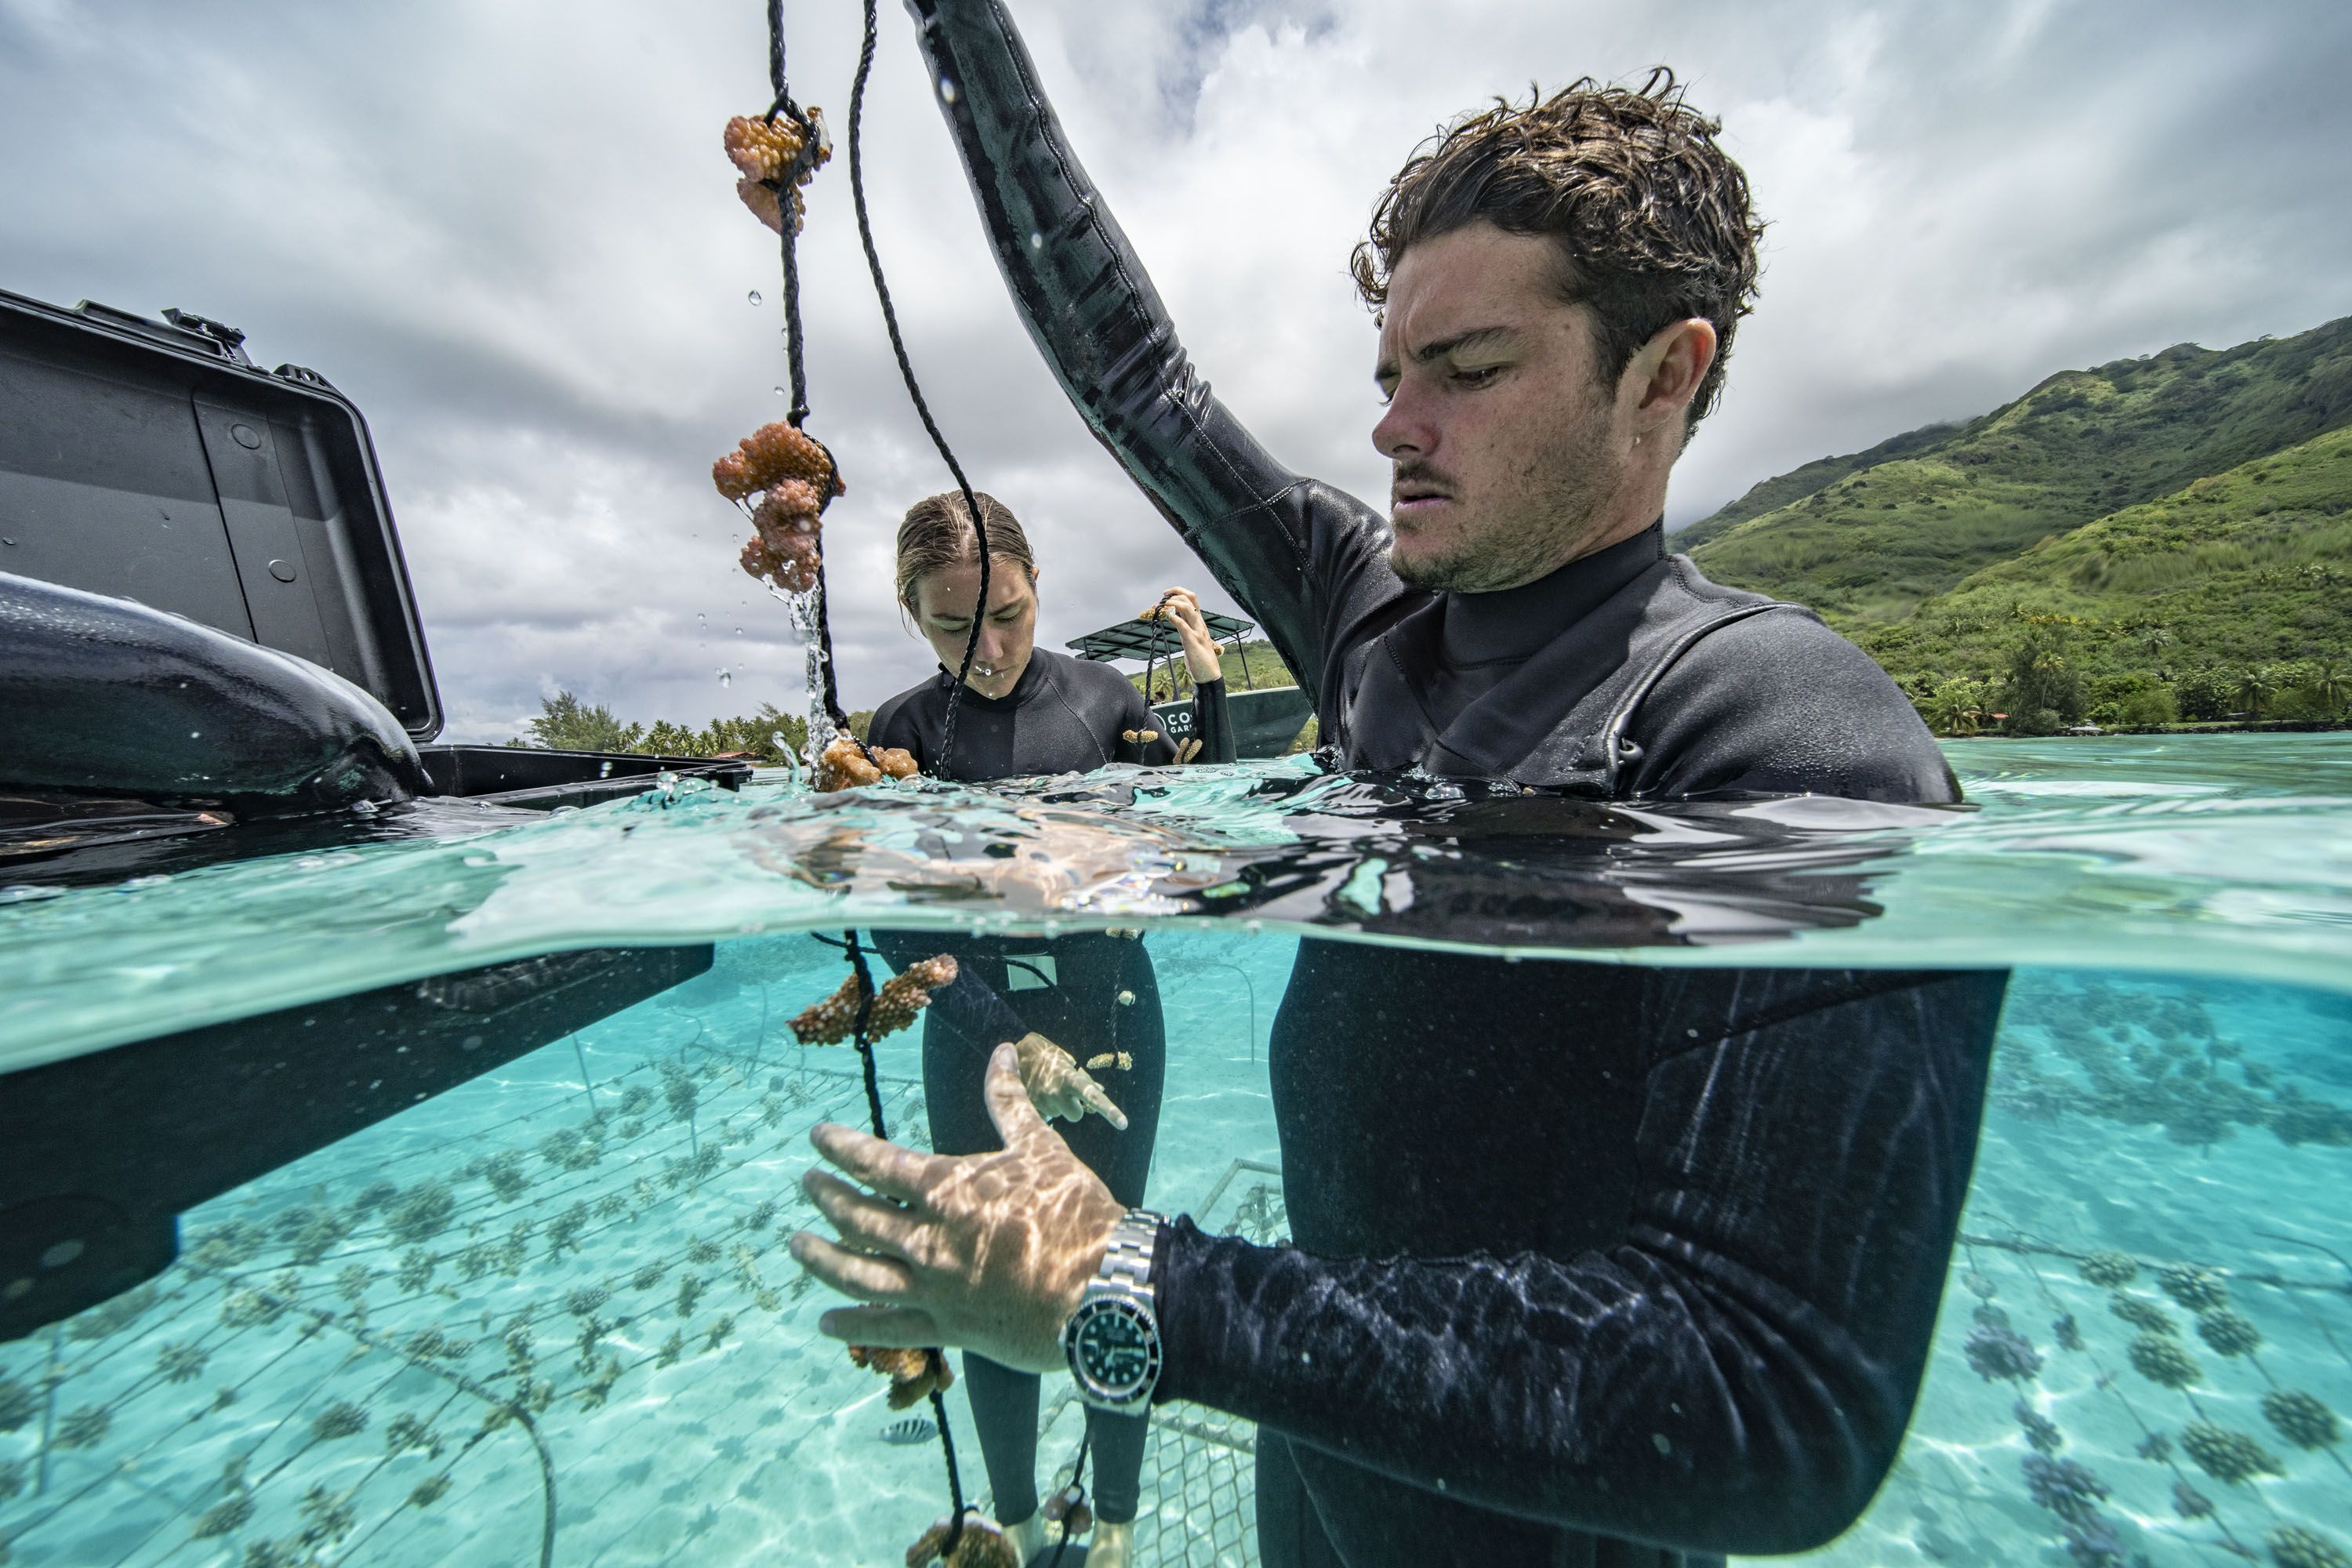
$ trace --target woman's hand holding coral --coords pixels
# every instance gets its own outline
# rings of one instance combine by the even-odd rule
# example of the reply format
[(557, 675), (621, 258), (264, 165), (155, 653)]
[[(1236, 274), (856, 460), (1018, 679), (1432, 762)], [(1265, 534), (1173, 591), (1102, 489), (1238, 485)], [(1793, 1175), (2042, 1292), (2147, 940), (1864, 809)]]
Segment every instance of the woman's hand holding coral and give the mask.
[(1125, 1207), (1036, 1113), (1021, 1081), (1016, 1049), (1008, 1043), (993, 1052), (984, 1085), (987, 1107), (1005, 1147), (991, 1154), (960, 1157), (922, 1154), (834, 1123), (819, 1124), (811, 1138), (822, 1156), (871, 1192), (818, 1168), (803, 1175), (802, 1188), (841, 1235), (838, 1244), (802, 1231), (790, 1243), (793, 1257), (817, 1279), (867, 1304), (827, 1311), (818, 1325), (830, 1337), (866, 1346), (963, 1346), (1015, 1370), (1045, 1372), (1064, 1365), (1058, 1334), (1101, 1263)]
[(1117, 1129), (1125, 1131), (1129, 1121), (1100, 1085), (1070, 1054), (1044, 1035), (1033, 1032), (1013, 1043), (1023, 1083), (1037, 1113), (1047, 1119), (1076, 1122), (1090, 1111), (1100, 1114)]

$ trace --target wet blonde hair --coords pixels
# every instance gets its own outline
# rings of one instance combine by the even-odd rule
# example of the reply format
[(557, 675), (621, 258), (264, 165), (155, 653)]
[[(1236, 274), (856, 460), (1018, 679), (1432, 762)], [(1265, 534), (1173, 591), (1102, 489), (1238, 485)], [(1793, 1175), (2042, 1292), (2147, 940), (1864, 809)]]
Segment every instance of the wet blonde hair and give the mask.
[[(916, 596), (921, 577), (938, 568), (977, 561), (976, 535), (961, 493), (950, 491), (924, 498), (907, 510), (898, 528), (896, 543), (896, 585), (898, 601), (909, 615), (917, 614)], [(1007, 507), (985, 492), (973, 492), (987, 534), (992, 563), (1017, 564), (1034, 586), (1035, 564), (1024, 528)]]

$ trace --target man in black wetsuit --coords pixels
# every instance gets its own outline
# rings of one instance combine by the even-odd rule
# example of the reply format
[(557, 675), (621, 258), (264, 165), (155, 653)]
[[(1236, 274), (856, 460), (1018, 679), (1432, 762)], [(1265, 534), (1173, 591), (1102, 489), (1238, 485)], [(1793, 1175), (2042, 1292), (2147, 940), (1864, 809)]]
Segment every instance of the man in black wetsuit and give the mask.
[[(1150, 1268), (1164, 1360), (1154, 1397), (1196, 1400), (1258, 1421), (1258, 1545), (1268, 1564), (1690, 1563), (1821, 1545), (1857, 1517), (1892, 1462), (1919, 1382), (1973, 1154), (2001, 974), (1541, 964), (1305, 941), (1276, 1024), (1270, 1064), (1294, 1245), (1271, 1249), (1163, 1222)], [(1668, 84), (1569, 92), (1465, 121), (1393, 183), (1358, 263), (1359, 284), (1384, 310), (1377, 374), (1391, 400), (1374, 437), (1394, 464), (1393, 520), (1276, 463), (1198, 382), (1139, 263), (1069, 150), (999, 0), (915, 0), (923, 42), (1002, 267), (1029, 328), (1088, 424), (1301, 674), (1342, 765), (1495, 777), (1603, 799), (1798, 793), (1935, 804), (1957, 798), (1950, 773), (1908, 703), (1868, 658), (1803, 610), (1713, 584), (1662, 545), (1666, 474), (1720, 384), (1722, 355), (1756, 278), (1745, 180)], [(1122, 1217), (1029, 1111), (1003, 1050), (988, 1085), (1007, 1151), (982, 1161), (925, 1159), (836, 1127), (818, 1131), (819, 1151), (884, 1197), (814, 1171), (804, 1184), (849, 1245), (794, 1239), (812, 1271), (872, 1305), (829, 1313), (826, 1331), (864, 1342), (978, 1344), (1008, 1364), (1045, 1367)]]

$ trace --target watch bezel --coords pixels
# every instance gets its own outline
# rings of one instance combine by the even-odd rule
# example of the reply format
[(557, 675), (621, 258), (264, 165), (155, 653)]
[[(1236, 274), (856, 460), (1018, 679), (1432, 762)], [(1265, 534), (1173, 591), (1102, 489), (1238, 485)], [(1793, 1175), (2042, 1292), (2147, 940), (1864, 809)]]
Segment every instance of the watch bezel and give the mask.
[[(1085, 1300), (1074, 1312), (1064, 1329), (1064, 1349), (1074, 1378), (1082, 1392), (1105, 1404), (1132, 1407), (1145, 1402), (1157, 1383), (1163, 1366), (1163, 1346), (1155, 1313), (1150, 1305), (1124, 1296), (1102, 1295)], [(1084, 1328), (1096, 1319), (1113, 1313), (1133, 1321), (1140, 1329), (1147, 1347), (1145, 1367), (1136, 1378), (1113, 1384), (1082, 1363), (1080, 1350)]]

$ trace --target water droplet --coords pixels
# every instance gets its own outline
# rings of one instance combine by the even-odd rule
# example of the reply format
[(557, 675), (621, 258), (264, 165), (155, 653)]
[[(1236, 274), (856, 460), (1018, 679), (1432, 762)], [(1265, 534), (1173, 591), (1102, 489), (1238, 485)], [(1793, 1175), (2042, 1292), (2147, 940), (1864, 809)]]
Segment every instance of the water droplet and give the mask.
[(697, 619), (698, 624), (707, 625), (707, 613), (698, 612)]
[(941, 77), (939, 83), (939, 90), (941, 100), (951, 105), (956, 102), (960, 95), (958, 86), (951, 78)]
[(193, 740), (200, 738), (200, 731), (189, 731), (189, 738)]
[(760, 291), (756, 289), (752, 289), (747, 292), (747, 302), (755, 307), (762, 303), (762, 297)]
[(772, 389), (775, 395), (781, 396), (789, 396), (787, 386), (780, 385), (775, 385)]
[(734, 635), (739, 636), (743, 635), (743, 628), (740, 626), (733, 628)]
[(1028, 236), (1028, 244), (1033, 250), (1042, 249), (1044, 243), (1044, 237), (1041, 232), (1034, 230)]
[(731, 676), (729, 671), (722, 668), (718, 671), (719, 683), (723, 687), (731, 686)]

